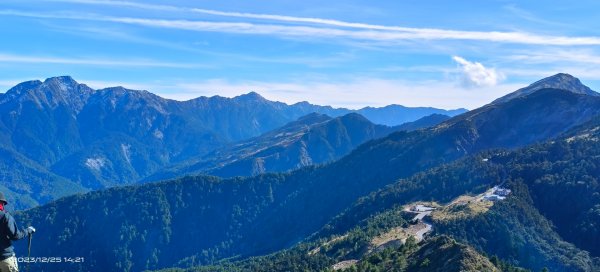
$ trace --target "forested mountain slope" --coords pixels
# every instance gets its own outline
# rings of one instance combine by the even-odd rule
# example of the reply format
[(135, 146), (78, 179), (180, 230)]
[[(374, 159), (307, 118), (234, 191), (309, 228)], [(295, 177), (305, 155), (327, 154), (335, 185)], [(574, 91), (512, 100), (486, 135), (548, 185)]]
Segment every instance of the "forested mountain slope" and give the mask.
[[(83, 269), (128, 270), (154, 269), (173, 265), (182, 260), (194, 260), (194, 264), (204, 264), (232, 256), (254, 256), (272, 252), (294, 245), (308, 237), (361, 197), (403, 178), (490, 148), (517, 148), (556, 137), (573, 127), (592, 119), (600, 110), (600, 98), (557, 89), (542, 89), (526, 96), (522, 96), (504, 103), (489, 105), (456, 117), (432, 128), (408, 132), (397, 132), (383, 138), (365, 143), (340, 160), (323, 166), (303, 168), (294, 172), (224, 180), (205, 177), (193, 177), (167, 182), (134, 187), (118, 188), (63, 199), (18, 215), (20, 220), (47, 227), (44, 235), (39, 235), (37, 254), (50, 254), (44, 250), (57, 250), (72, 254), (78, 252), (95, 261), (85, 262)], [(426, 192), (415, 191), (391, 203), (406, 201), (412, 197), (439, 197), (438, 201), (446, 201), (465, 192), (483, 190), (494, 180), (477, 180), (478, 175), (484, 177), (489, 164), (472, 164), (483, 168), (476, 171), (462, 171), (456, 182), (431, 183), (434, 180), (422, 179), (408, 187), (427, 188)], [(365, 208), (347, 214), (350, 219), (339, 219), (342, 224), (332, 229), (341, 231), (356, 224), (355, 218), (365, 218), (374, 213)]]
[[(20, 208), (31, 207), (72, 193), (136, 183), (167, 166), (190, 159), (273, 130), (308, 114), (316, 112), (336, 117), (353, 112), (348, 109), (314, 105), (304, 102), (291, 105), (267, 100), (254, 92), (232, 98), (218, 97), (200, 97), (186, 101), (177, 101), (163, 98), (149, 92), (116, 87), (95, 90), (67, 76), (49, 78), (44, 81), (29, 81), (16, 85), (0, 97), (0, 148), (16, 159), (0, 164), (0, 186), (9, 187), (9, 199)], [(400, 111), (391, 112), (383, 108), (380, 114), (390, 113), (387, 117), (411, 121), (432, 113), (447, 113), (443, 110), (404, 108)], [(48, 184), (39, 181), (43, 171)], [(66, 182), (72, 184), (68, 186), (49, 186)], [(460, 109), (447, 114), (465, 112)]]
[(243, 141), (232, 146), (218, 149), (200, 157), (196, 157), (174, 165), (145, 178), (144, 181), (152, 181), (163, 180), (188, 175), (207, 174), (221, 177), (248, 176), (270, 172), (283, 172), (310, 165), (331, 162), (349, 153), (359, 145), (367, 141), (385, 136), (395, 131), (410, 131), (434, 126), (450, 118), (445, 115), (435, 114), (427, 116), (415, 121), (393, 127), (374, 124), (359, 114), (353, 113), (334, 118), (314, 113), (303, 117), (282, 127), (266, 133), (258, 137)]

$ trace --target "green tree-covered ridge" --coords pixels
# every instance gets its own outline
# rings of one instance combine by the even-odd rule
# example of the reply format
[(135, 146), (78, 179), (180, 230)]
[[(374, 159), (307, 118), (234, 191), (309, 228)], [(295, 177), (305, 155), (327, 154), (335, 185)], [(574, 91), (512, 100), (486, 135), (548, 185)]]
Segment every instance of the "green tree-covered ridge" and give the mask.
[[(83, 254), (89, 257), (83, 269), (128, 270), (154, 269), (179, 264), (191, 259), (193, 264), (209, 264), (221, 259), (236, 256), (241, 258), (269, 253), (294, 245), (322, 229), (317, 235), (330, 235), (338, 232), (342, 233), (379, 211), (385, 210), (388, 204), (397, 205), (411, 201), (432, 199), (443, 202), (465, 193), (476, 192), (501, 181), (504, 176), (486, 176), (485, 171), (494, 170), (492, 158), (485, 164), (473, 164), (474, 168), (457, 168), (458, 173), (449, 172), (447, 178), (439, 177), (437, 183), (423, 177), (434, 167), (444, 163), (439, 169), (451, 169), (451, 165), (444, 164), (490, 148), (523, 146), (554, 137), (577, 125), (592, 119), (600, 105), (598, 98), (555, 89), (542, 89), (528, 95), (516, 98), (505, 103), (489, 105), (449, 120), (434, 128), (410, 132), (395, 133), (385, 138), (366, 143), (339, 161), (323, 166), (304, 168), (291, 173), (266, 175), (243, 179), (239, 178), (226, 180), (208, 177), (192, 177), (169, 182), (108, 190), (64, 199), (29, 211), (21, 215), (22, 220), (47, 227), (45, 235), (41, 235), (39, 254), (44, 254), (43, 250), (53, 249), (70, 254)], [(335, 220), (330, 220), (353, 204), (357, 199), (400, 179), (408, 184), (400, 188), (409, 188), (397, 199), (391, 198), (390, 203), (369, 202), (363, 199), (358, 202), (368, 204), (350, 212), (346, 212)], [(539, 251), (537, 256), (554, 260), (548, 253), (559, 252), (564, 256), (581, 252), (576, 248), (567, 251), (550, 247), (549, 251)], [(566, 237), (541, 235), (545, 240)], [(511, 256), (498, 254), (502, 258), (512, 262)], [(537, 222), (535, 213), (526, 213)], [(472, 243), (480, 250), (486, 247)], [(584, 260), (583, 265), (594, 261)], [(572, 265), (560, 262), (556, 265)]]

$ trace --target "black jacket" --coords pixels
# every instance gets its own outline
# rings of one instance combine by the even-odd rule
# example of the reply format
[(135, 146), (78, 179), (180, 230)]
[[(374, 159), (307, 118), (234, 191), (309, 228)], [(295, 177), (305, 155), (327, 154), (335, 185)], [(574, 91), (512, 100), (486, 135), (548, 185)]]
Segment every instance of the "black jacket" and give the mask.
[(27, 230), (19, 230), (17, 226), (16, 222), (12, 216), (8, 213), (0, 210), (0, 261), (10, 257), (15, 256), (13, 247), (12, 242), (23, 238), (29, 235), (31, 233)]

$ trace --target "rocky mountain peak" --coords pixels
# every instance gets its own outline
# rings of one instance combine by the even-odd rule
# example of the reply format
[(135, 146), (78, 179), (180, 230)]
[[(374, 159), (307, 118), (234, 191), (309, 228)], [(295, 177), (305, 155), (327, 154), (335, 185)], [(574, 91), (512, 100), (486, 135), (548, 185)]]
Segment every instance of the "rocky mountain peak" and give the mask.
[(492, 104), (503, 103), (515, 98), (531, 94), (539, 90), (548, 88), (566, 90), (574, 93), (595, 96), (600, 96), (600, 94), (592, 90), (581, 82), (579, 79), (569, 74), (563, 73), (558, 73), (558, 74), (545, 78), (535, 82), (524, 88), (522, 88), (514, 92), (493, 101)]
[(58, 87), (62, 89), (69, 88), (73, 88), (79, 85), (79, 83), (69, 76), (58, 76), (56, 77), (51, 77), (46, 79), (43, 83), (44, 85), (48, 85), (52, 86), (53, 85)]
[(11, 88), (7, 91), (5, 96), (3, 96), (2, 103), (6, 102), (12, 98), (19, 96), (24, 92), (38, 87), (43, 84), (41, 81), (37, 80), (32, 80), (30, 81), (22, 82)]
[(257, 101), (261, 102), (263, 101), (267, 101), (265, 98), (256, 92), (253, 91), (246, 94), (243, 94), (235, 97), (232, 99), (239, 101), (248, 102)]
[(77, 112), (81, 109), (89, 97), (93, 94), (94, 90), (84, 84), (80, 84), (69, 76), (61, 76), (48, 78), (42, 82), (38, 80), (23, 82), (10, 89), (2, 98), (2, 103), (21, 103), (24, 101), (31, 101), (36, 104), (41, 108), (48, 108), (53, 109), (60, 105), (65, 106)]

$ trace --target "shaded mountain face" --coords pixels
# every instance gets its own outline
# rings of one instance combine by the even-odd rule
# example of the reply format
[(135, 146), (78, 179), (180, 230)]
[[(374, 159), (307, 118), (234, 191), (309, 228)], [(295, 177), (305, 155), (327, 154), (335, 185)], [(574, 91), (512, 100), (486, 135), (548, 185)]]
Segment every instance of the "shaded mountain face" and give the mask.
[(39, 202), (48, 202), (65, 196), (88, 191), (89, 190), (80, 185), (65, 178), (50, 172), (44, 167), (20, 154), (14, 151), (0, 147), (0, 166), (1, 164), (0, 173), (3, 179), (11, 181), (0, 184), (0, 191), (4, 193), (10, 203), (5, 208), (12, 211), (24, 207), (32, 207), (38, 205)]
[(17, 208), (29, 207), (53, 199), (41, 196), (61, 196), (66, 194), (53, 186), (29, 186), (27, 179), (36, 180), (39, 171), (47, 173), (48, 183), (68, 181), (83, 191), (137, 182), (169, 165), (207, 154), (212, 151), (262, 134), (282, 126), (312, 112), (338, 116), (352, 112), (350, 110), (300, 103), (292, 105), (267, 100), (254, 92), (232, 98), (214, 97), (203, 97), (181, 102), (162, 98), (146, 91), (138, 91), (117, 87), (95, 90), (77, 82), (68, 76), (50, 78), (44, 81), (28, 81), (13, 87), (0, 97), (0, 147), (17, 156), (22, 156), (24, 160), (17, 160), (21, 167), (7, 167), (14, 163), (0, 165), (0, 172), (19, 172), (3, 175), (0, 185), (19, 184), (19, 190), (11, 189), (10, 197), (16, 197), (14, 203), (30, 203)]
[[(395, 132), (383, 138), (367, 142), (336, 162), (318, 167), (306, 167), (287, 174), (271, 174), (225, 180), (215, 178), (197, 177), (135, 187), (119, 188), (68, 198), (22, 213), (18, 219), (47, 227), (48, 236), (40, 239), (39, 255), (49, 254), (48, 250), (84, 255), (95, 263), (86, 264), (107, 270), (121, 269), (126, 266), (131, 270), (153, 269), (175, 264), (184, 259), (203, 264), (233, 256), (252, 256), (268, 253), (292, 246), (320, 229), (359, 198), (403, 178), (487, 149), (500, 148), (516, 148), (554, 138), (600, 114), (600, 98), (557, 89), (544, 89), (505, 102), (486, 106), (453, 118), (432, 128), (406, 132)], [(97, 237), (97, 226), (111, 225), (110, 236)], [(472, 189), (471, 185), (460, 182), (453, 193), (463, 193)], [(439, 183), (433, 192), (447, 193), (452, 184)], [(472, 181), (467, 175), (457, 181)], [(407, 188), (420, 187), (420, 184), (409, 184)], [(103, 211), (104, 216), (95, 216), (96, 211)], [(486, 184), (476, 184), (480, 190)], [(63, 237), (58, 242), (51, 237)], [(595, 218), (592, 211), (589, 218)], [(68, 235), (63, 235), (68, 228)]]
[[(423, 170), (490, 148), (514, 148), (530, 144), (557, 136), (576, 124), (583, 122), (600, 113), (600, 98), (559, 90), (542, 90), (531, 95), (509, 101), (496, 107), (486, 107), (453, 118), (433, 128), (411, 132), (396, 132), (387, 137), (364, 144), (345, 157), (333, 164), (316, 170), (304, 182), (300, 192), (291, 196), (283, 203), (252, 224), (242, 235), (250, 245), (246, 254), (264, 253), (285, 247), (315, 231), (327, 221), (348, 206), (355, 199), (372, 191), (382, 187), (399, 178), (407, 177)], [(261, 233), (280, 233), (282, 238), (278, 240), (272, 240)], [(519, 105), (539, 105), (529, 111), (516, 107)], [(510, 110), (521, 109), (515, 112)]]
[(553, 137), (577, 125), (588, 121), (598, 113), (597, 107), (600, 100), (600, 96), (593, 96), (577, 94), (567, 90), (553, 89), (540, 89), (532, 94), (515, 98), (504, 103), (498, 103), (490, 104), (466, 114), (453, 118), (442, 124), (441, 129), (456, 127), (470, 128), (473, 133), (472, 137), (472, 148), (483, 149), (498, 147), (518, 147)]
[(427, 128), (435, 126), (451, 118), (450, 116), (441, 114), (433, 114), (426, 116), (412, 122), (408, 122), (401, 125), (394, 127), (399, 131), (411, 131), (419, 129)]
[[(149, 177), (145, 181), (161, 180), (180, 176), (204, 173), (221, 177), (250, 176), (270, 172), (283, 172), (310, 165), (330, 162), (347, 154), (359, 145), (369, 140), (379, 138), (399, 129), (375, 124), (358, 114), (352, 113), (336, 118), (314, 113), (303, 117), (280, 128), (229, 147), (217, 150), (199, 158), (186, 161)], [(435, 123), (438, 118), (424, 120), (416, 123), (407, 128), (414, 128)]]

